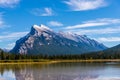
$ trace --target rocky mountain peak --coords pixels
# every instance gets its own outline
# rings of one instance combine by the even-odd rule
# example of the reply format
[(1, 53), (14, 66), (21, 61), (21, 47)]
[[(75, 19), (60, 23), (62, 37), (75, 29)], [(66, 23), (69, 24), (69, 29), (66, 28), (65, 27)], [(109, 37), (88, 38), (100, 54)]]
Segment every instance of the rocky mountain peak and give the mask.
[(40, 26), (36, 25), (33, 25), (33, 27), (36, 31), (41, 32), (39, 31), (44, 31), (49, 30), (47, 31), (52, 31), (50, 28), (42, 24)]
[(50, 30), (50, 32), (54, 30), (52, 30), (48, 27), (42, 24), (40, 26), (38, 25), (33, 25), (30, 32), (31, 35), (40, 35), (44, 32), (49, 32)]
[(46, 26), (42, 24), (40, 26), (36, 25), (33, 25), (31, 29), (30, 33), (27, 34), (27, 35), (20, 39), (16, 41), (16, 44), (14, 48), (10, 51), (11, 53), (28, 54), (42, 54), (55, 55), (59, 54), (57, 55), (66, 54), (79, 54), (93, 51), (97, 51), (106, 49), (108, 47), (106, 47), (103, 45), (102, 45), (96, 41), (85, 36), (76, 34), (69, 32), (67, 33), (63, 32), (59, 33), (55, 32)]

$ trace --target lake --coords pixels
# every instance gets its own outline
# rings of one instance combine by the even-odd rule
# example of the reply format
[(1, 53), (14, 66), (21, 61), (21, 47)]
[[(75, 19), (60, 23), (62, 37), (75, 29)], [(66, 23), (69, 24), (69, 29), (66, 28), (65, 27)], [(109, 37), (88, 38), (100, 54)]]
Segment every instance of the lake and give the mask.
[(77, 63), (62, 63), (46, 64), (23, 64), (17, 65), (19, 64), (4, 65), (0, 65), (0, 80), (120, 80), (120, 63), (106, 62), (108, 63), (79, 63), (75, 62)]

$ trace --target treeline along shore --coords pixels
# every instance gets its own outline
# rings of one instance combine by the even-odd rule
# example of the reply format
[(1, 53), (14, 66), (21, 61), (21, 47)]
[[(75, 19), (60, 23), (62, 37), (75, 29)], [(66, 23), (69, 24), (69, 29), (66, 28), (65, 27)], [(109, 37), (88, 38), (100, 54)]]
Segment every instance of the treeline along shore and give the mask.
[(94, 52), (91, 53), (75, 55), (26, 55), (16, 54), (8, 53), (1, 51), (0, 54), (0, 63), (19, 63), (17, 62), (21, 63), (19, 62), (23, 63), (26, 62), (24, 63), (28, 62), (26, 63), (30, 62), (37, 63), (39, 62), (43, 63), (47, 62), (46, 63), (50, 62), (54, 63), (52, 62), (105, 62), (109, 61), (107, 62), (111, 61), (110, 62), (112, 61), (116, 62), (120, 62), (120, 54), (105, 54), (101, 52), (99, 52), (95, 53), (97, 52), (92, 53)]

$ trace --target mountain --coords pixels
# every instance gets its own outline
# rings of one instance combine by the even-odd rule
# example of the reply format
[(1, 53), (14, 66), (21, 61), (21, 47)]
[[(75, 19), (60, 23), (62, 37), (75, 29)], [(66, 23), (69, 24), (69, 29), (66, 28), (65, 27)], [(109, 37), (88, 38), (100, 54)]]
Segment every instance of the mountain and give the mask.
[(32, 26), (31, 30), (27, 35), (16, 41), (16, 44), (14, 48), (10, 51), (11, 53), (22, 54), (43, 54), (52, 55), (73, 54), (79, 54), (88, 52), (97, 51), (103, 50), (107, 48), (103, 44), (99, 43), (96, 41), (87, 37), (88, 36), (83, 35), (79, 35), (71, 33), (67, 33), (61, 32), (57, 33), (52, 30), (44, 25), (41, 24), (40, 26), (36, 25)]
[(120, 44), (111, 48), (109, 48), (103, 51), (104, 54), (120, 54)]
[(9, 52), (10, 50), (5, 48), (1, 50), (5, 51), (3, 52)]
[[(88, 53), (84, 55), (84, 54), (81, 55), (84, 56), (88, 59), (92, 59), (90, 58), (95, 59), (120, 59), (120, 43), (119, 45), (106, 49), (102, 51), (92, 52)], [(83, 57), (83, 58), (84, 58), (85, 57)]]

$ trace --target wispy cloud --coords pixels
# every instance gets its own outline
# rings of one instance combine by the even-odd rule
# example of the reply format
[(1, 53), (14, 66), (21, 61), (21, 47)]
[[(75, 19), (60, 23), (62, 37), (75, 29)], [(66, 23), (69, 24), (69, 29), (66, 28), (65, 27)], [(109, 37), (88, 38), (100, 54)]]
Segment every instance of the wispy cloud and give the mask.
[(99, 8), (104, 7), (108, 5), (106, 1), (104, 0), (70, 0), (68, 1), (64, 1), (64, 3), (66, 3), (69, 7), (70, 5), (70, 8), (74, 11), (79, 11), (92, 10)]
[(0, 0), (0, 7), (7, 8), (13, 8), (21, 1), (19, 0)]
[(11, 49), (15, 46), (15, 43), (9, 43), (6, 48), (10, 50)]
[[(9, 50), (13, 48), (15, 44), (15, 41), (24, 36), (28, 33), (27, 31), (25, 32), (16, 32), (10, 33), (10, 32), (3, 34), (0, 35), (0, 43), (1, 43), (5, 42), (4, 43), (5, 48), (4, 46), (5, 49), (9, 49)], [(6, 46), (5, 47), (5, 45), (6, 45)]]
[(0, 30), (2, 27), (2, 29), (7, 27), (7, 28), (11, 26), (9, 25), (7, 25), (3, 19), (3, 13), (1, 11), (0, 16)]
[[(9, 33), (5, 35), (0, 35), (0, 40), (8, 40), (6, 39), (10, 40), (17, 39), (21, 37), (22, 37), (28, 33), (27, 31), (25, 32), (19, 32)], [(18, 37), (18, 35), (19, 35), (19, 36)]]
[(120, 42), (120, 37), (102, 37), (100, 38), (95, 39), (102, 42)]
[(2, 13), (0, 13), (0, 28), (3, 26), (4, 22), (2, 18)]
[(80, 34), (92, 35), (96, 34), (94, 35), (99, 34), (111, 34), (120, 33), (120, 27), (115, 27), (117, 28), (110, 28), (96, 29), (77, 29), (71, 30), (67, 30), (65, 31), (70, 31), (75, 33)]
[(120, 19), (116, 19), (108, 18), (102, 18), (104, 19), (99, 19), (93, 20), (82, 22), (82, 24), (79, 24), (71, 26), (67, 26), (66, 29), (74, 29), (83, 28), (90, 27), (103, 26), (114, 24), (120, 24)]
[(36, 16), (53, 16), (54, 14), (54, 10), (53, 12), (52, 8), (45, 8), (43, 9), (37, 8), (34, 9), (30, 12)]
[(47, 23), (49, 26), (57, 26), (55, 27), (63, 26), (63, 24), (59, 22), (55, 21), (51, 21)]

